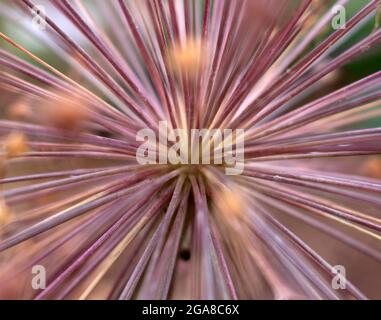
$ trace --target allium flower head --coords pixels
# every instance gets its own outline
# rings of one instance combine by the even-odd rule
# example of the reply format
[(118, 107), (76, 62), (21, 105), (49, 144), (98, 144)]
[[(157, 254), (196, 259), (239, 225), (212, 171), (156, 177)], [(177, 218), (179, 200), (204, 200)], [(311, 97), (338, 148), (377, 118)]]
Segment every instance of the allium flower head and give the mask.
[[(337, 27), (337, 8), (345, 10), (351, 1), (275, 0), (93, 0), (9, 1), (0, 2), (0, 89), (2, 108), (0, 112), (1, 165), (0, 228), (0, 298), (28, 299), (356, 299), (379, 298), (380, 273), (381, 207), (381, 129), (372, 123), (380, 117), (381, 70), (362, 70), (360, 75), (350, 77), (344, 72), (354, 63), (379, 55), (381, 35), (379, 26), (381, 0), (370, 0), (340, 18), (346, 20)], [(232, 135), (223, 137), (222, 141), (201, 139), (201, 145), (225, 151), (229, 141), (233, 141), (233, 154), (243, 153), (243, 173), (228, 176), (225, 171), (233, 166), (212, 153), (210, 163), (188, 163), (192, 156), (202, 159), (204, 152), (183, 141), (178, 152), (185, 150), (188, 154), (175, 164), (159, 161), (160, 151), (168, 152), (175, 142), (163, 146), (159, 127), (165, 122), (170, 130), (184, 130), (187, 142), (193, 129), (234, 130)], [(150, 150), (158, 160), (143, 165), (136, 160), (142, 142), (136, 138), (141, 130), (151, 130), (159, 140)], [(44, 285), (36, 284), (37, 270), (46, 270)], [(237, 143), (235, 130), (244, 130), (244, 146)], [(338, 270), (345, 270), (344, 278), (336, 278)], [(365, 281), (371, 275), (379, 280)], [(371, 25), (371, 30), (358, 34)]]

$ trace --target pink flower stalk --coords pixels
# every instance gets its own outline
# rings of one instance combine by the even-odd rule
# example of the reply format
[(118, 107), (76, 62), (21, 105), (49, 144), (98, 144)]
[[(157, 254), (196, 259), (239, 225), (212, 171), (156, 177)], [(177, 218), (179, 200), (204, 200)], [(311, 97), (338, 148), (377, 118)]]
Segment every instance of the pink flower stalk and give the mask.
[[(332, 28), (333, 5), (345, 7), (349, 1), (275, 0), (154, 0), (82, 1), (53, 0), (43, 2), (44, 13), (33, 0), (4, 1), (0, 5), (1, 18), (6, 21), (0, 29), (0, 93), (5, 102), (0, 120), (1, 157), (0, 236), (0, 298), (28, 299), (355, 299), (380, 298), (363, 280), (372, 272), (380, 277), (381, 203), (381, 128), (363, 126), (381, 115), (381, 70), (339, 85), (336, 80), (342, 69), (351, 62), (375, 52), (381, 40), (381, 30), (377, 28), (359, 41), (349, 41), (364, 23), (377, 20), (381, 0), (371, 0), (337, 29)], [(140, 143), (135, 139), (140, 129), (149, 129), (158, 134), (160, 121), (166, 121), (171, 129), (245, 129), (245, 143), (244, 154), (244, 172), (240, 175), (225, 175), (226, 163), (218, 164), (215, 158), (208, 164), (139, 164), (135, 157)], [(33, 288), (33, 266), (42, 266), (46, 271), (46, 287)], [(344, 287), (334, 287), (337, 264), (347, 269)], [(359, 267), (360, 260), (362, 276), (352, 271)], [(24, 30), (21, 39), (14, 30)], [(35, 44), (41, 45), (46, 51), (36, 49)], [(356, 254), (356, 261), (346, 258)]]

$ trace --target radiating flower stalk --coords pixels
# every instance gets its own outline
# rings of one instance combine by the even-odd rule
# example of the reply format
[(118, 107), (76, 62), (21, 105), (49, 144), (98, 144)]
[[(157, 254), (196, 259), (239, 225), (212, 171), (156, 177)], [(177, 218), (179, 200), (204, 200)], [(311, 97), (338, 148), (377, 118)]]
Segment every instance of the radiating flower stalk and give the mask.
[[(348, 272), (345, 289), (332, 288), (333, 265), (347, 265), (328, 250), (341, 250), (363, 257), (381, 276), (381, 197), (381, 128), (356, 126), (381, 115), (381, 70), (338, 86), (333, 82), (344, 66), (379, 49), (381, 31), (378, 27), (380, 0), (371, 0), (347, 20), (344, 28), (335, 30), (331, 26), (333, 4), (346, 6), (349, 1), (275, 0), (149, 0), (81, 1), (53, 0), (46, 2), (45, 31), (32, 26), (32, 9), (40, 3), (30, 0), (0, 2), (0, 14), (7, 27), (0, 31), (0, 88), (3, 95), (18, 99), (2, 107), (0, 125), (1, 150), (0, 249), (0, 298), (34, 299), (362, 299), (371, 298), (361, 280), (368, 275), (353, 278)], [(139, 144), (135, 138), (140, 129), (149, 128), (158, 133), (159, 121), (167, 121), (171, 129), (245, 129), (245, 168), (241, 175), (229, 176), (224, 173), (225, 165), (207, 164), (198, 165), (138, 164), (135, 157)], [(42, 265), (47, 271), (46, 287), (36, 291), (30, 284), (34, 265)], [(24, 30), (26, 37), (46, 48), (55, 59), (46, 58), (28, 42), (14, 35), (12, 27)], [(374, 21), (375, 30), (356, 42), (347, 43), (363, 24)]]

